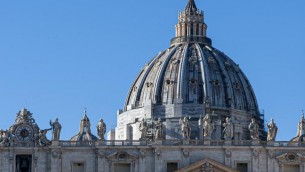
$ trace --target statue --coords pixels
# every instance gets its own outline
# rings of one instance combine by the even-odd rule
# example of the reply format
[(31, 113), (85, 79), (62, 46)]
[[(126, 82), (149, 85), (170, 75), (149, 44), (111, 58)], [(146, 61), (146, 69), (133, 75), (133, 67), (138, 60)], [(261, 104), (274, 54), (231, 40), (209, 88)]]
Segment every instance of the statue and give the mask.
[(258, 132), (259, 127), (254, 118), (253, 119), (252, 117), (251, 122), (248, 127), (250, 131), (250, 136), (252, 140), (258, 140), (259, 138), (259, 130)]
[(100, 119), (98, 124), (97, 127), (97, 131), (98, 135), (101, 140), (104, 140), (104, 135), (106, 132), (106, 125), (103, 121), (103, 119)]
[(53, 130), (51, 129), (47, 129), (45, 130), (39, 130), (38, 134), (37, 135), (37, 140), (39, 145), (42, 146), (47, 146), (51, 144), (49, 140), (47, 139), (46, 134), (49, 130)]
[(9, 131), (0, 130), (0, 146), (7, 146), (8, 142), (9, 144), (8, 132)]
[(163, 125), (160, 118), (158, 118), (158, 120), (155, 124), (155, 140), (162, 139), (163, 139)]
[(210, 122), (212, 122), (211, 118), (212, 117), (208, 114), (207, 113), (203, 119), (203, 133), (204, 137), (211, 137), (211, 135), (214, 129), (214, 127), (213, 123)]
[(52, 129), (52, 140), (58, 141), (60, 138), (60, 134), (62, 126), (61, 125), (58, 121), (58, 119), (57, 117), (53, 123), (51, 119), (50, 121), (50, 125)]
[(304, 114), (302, 114), (302, 117), (298, 124), (298, 128), (297, 137), (300, 137), (305, 134), (305, 123)]
[(231, 118), (227, 117), (226, 120), (226, 121), (223, 125), (224, 129), (223, 131), (223, 135), (225, 140), (232, 140), (232, 139), (234, 136), (234, 127), (232, 123), (231, 122)]
[(269, 124), (266, 124), (266, 125), (268, 129), (267, 141), (275, 141), (275, 140), (277, 133), (278, 128), (277, 128), (276, 124), (275, 124), (273, 119), (271, 117), (271, 120)]
[(140, 133), (141, 131), (141, 139), (140, 137), (141, 140), (145, 139), (147, 134), (148, 128), (146, 121), (144, 119), (144, 117), (140, 123), (139, 128)]
[(181, 124), (181, 128), (182, 138), (185, 139), (190, 139), (191, 131), (190, 123), (188, 121), (187, 117), (182, 118), (184, 119), (181, 118), (179, 121), (179, 124)]

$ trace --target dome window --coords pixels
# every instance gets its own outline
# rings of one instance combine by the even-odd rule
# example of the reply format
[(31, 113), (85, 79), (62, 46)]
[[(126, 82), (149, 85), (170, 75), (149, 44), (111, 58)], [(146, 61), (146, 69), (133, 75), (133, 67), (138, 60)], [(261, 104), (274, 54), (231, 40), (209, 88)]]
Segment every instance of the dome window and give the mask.
[(161, 66), (163, 62), (160, 60), (157, 61), (157, 66)]
[(172, 82), (169, 78), (167, 81), (166, 79), (166, 84), (169, 85), (173, 83), (173, 80)]
[(208, 60), (209, 63), (215, 63), (215, 60), (211, 57), (209, 57)]
[(213, 82), (214, 86), (220, 86), (220, 84), (221, 84), (219, 80), (214, 80)]
[(153, 83), (149, 82), (147, 82), (146, 85), (148, 87), (152, 87), (153, 85)]
[(133, 89), (134, 92), (136, 92), (138, 88), (136, 87), (138, 86), (134, 86)]
[(190, 84), (196, 84), (196, 80), (197, 79), (193, 78), (190, 80)]
[(234, 83), (233, 84), (235, 89), (238, 89), (236, 90), (240, 89), (240, 84), (236, 82)]
[(226, 61), (225, 64), (227, 66), (231, 66), (231, 63), (228, 61)]

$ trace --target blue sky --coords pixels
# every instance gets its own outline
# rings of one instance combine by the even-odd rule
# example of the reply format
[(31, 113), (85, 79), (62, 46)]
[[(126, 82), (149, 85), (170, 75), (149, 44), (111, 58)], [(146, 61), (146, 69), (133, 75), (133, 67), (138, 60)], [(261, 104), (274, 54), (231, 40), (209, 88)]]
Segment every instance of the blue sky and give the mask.
[[(122, 108), (128, 91), (131, 84), (142, 67), (160, 51), (168, 48), (170, 39), (174, 37), (174, 26), (177, 21), (178, 10), (184, 9), (187, 1), (171, 0), (156, 0), (152, 1), (128, 0), (121, 1), (91, 0), (62, 0), (42, 1), (36, 0), (20, 1), (14, 0), (10, 1), (0, 0), (0, 128), (7, 129), (14, 121), (16, 114), (24, 106), (32, 112), (40, 128), (49, 128), (48, 121), (57, 117), (63, 126), (62, 133), (62, 139), (68, 139), (78, 132), (80, 119), (86, 106), (94, 133), (99, 118), (103, 118), (107, 125), (108, 129), (116, 127), (116, 111)], [(297, 124), (301, 116), (301, 110), (305, 108), (305, 56), (305, 19), (304, 0), (289, 1), (285, 0), (258, 0), (254, 1), (236, 0), (232, 1), (222, 0), (197, 0), (197, 7), (205, 11), (205, 21), (208, 26), (208, 36), (213, 40), (213, 46), (225, 53), (239, 64), (248, 77), (253, 87), (257, 97), (260, 109), (264, 109), (267, 121), (273, 116), (279, 128), (277, 140), (288, 140), (296, 135)]]

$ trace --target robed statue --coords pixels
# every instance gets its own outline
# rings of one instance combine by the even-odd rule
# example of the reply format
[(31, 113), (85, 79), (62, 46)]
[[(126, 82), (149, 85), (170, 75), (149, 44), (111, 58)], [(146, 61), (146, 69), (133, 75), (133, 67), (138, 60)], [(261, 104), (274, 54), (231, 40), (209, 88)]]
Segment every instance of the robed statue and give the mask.
[(224, 131), (223, 129), (223, 136), (225, 140), (232, 140), (232, 139), (234, 136), (234, 127), (231, 121), (231, 118), (227, 117), (226, 116), (226, 120), (224, 124), (223, 122)]
[(104, 135), (106, 132), (106, 125), (103, 121), (103, 119), (100, 119), (98, 124), (97, 127), (97, 131), (98, 135), (101, 140), (104, 140)]
[(53, 123), (51, 119), (50, 121), (50, 125), (52, 129), (52, 140), (59, 140), (60, 138), (60, 134), (62, 126), (61, 125), (58, 121), (58, 119), (57, 117)]
[(253, 119), (252, 117), (251, 122), (248, 127), (250, 131), (250, 136), (252, 140), (258, 140), (259, 138), (259, 126), (256, 122), (254, 118)]
[(1, 130), (0, 131), (0, 146), (4, 146), (8, 145), (9, 141), (8, 135), (9, 137), (9, 131), (5, 130), (7, 131)]
[(156, 123), (155, 121), (155, 140), (158, 140), (163, 139), (163, 125), (160, 118), (159, 117)]
[(275, 140), (277, 133), (278, 128), (274, 122), (274, 121), (271, 117), (271, 120), (269, 124), (266, 124), (268, 131), (267, 137), (267, 141), (275, 141)]
[(214, 123), (213, 125), (212, 120), (210, 114), (206, 114), (203, 119), (203, 136), (209, 138), (210, 138), (214, 129)]
[(188, 117), (184, 117), (184, 118), (179, 120), (179, 124), (181, 125), (181, 131), (183, 140), (184, 139), (190, 139), (191, 131), (191, 127), (189, 122), (187, 118)]
[(147, 134), (148, 128), (147, 123), (144, 119), (144, 117), (140, 123), (139, 128), (140, 133), (141, 131), (141, 139), (140, 137), (141, 140), (145, 139)]

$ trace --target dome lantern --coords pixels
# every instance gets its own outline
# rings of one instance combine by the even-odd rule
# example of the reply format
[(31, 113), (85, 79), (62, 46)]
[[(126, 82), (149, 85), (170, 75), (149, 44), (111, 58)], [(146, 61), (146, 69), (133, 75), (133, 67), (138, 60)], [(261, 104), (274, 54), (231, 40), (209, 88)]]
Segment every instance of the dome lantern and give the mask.
[(176, 37), (171, 40), (171, 45), (179, 43), (188, 42), (190, 41), (195, 42), (207, 44), (211, 44), (211, 40), (208, 38), (206, 36), (207, 25), (204, 22), (204, 15), (203, 11), (197, 9), (196, 5), (194, 1), (195, 0), (189, 0), (186, 7), (184, 11), (179, 12), (178, 18), (178, 22), (175, 27), (176, 27)]

